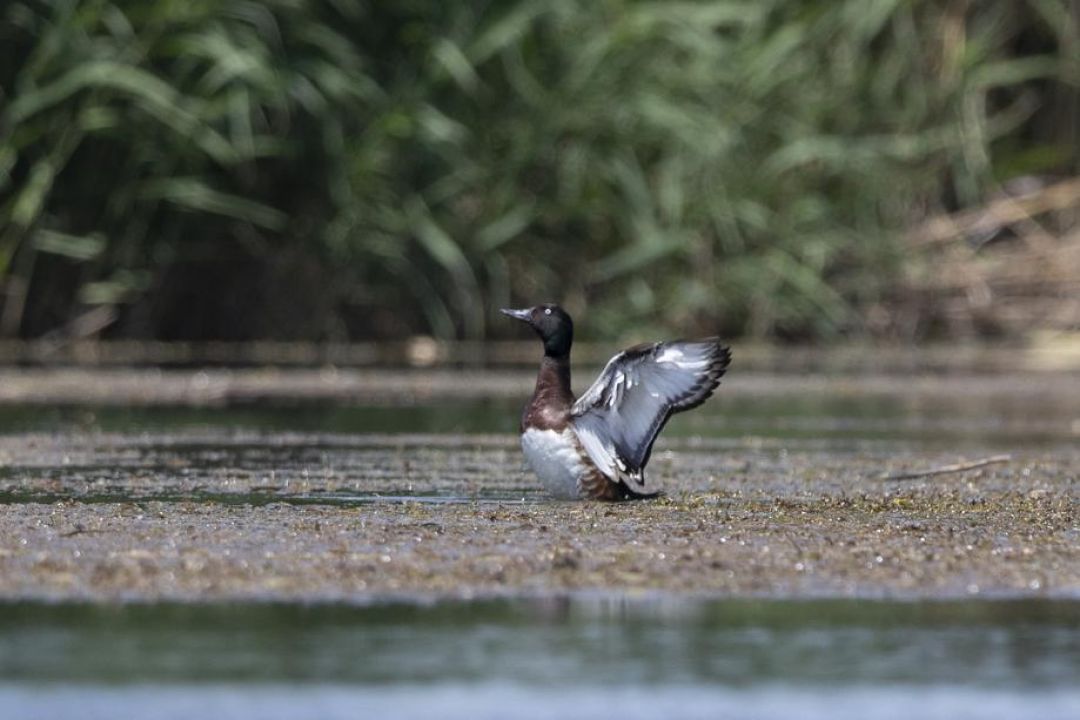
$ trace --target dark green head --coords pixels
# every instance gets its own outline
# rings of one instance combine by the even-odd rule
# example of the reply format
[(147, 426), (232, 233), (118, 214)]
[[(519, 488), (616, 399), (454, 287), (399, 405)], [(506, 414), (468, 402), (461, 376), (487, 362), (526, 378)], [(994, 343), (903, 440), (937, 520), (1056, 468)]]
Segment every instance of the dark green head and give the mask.
[(511, 309), (501, 309), (502, 313), (527, 323), (537, 332), (544, 344), (545, 355), (556, 357), (569, 355), (573, 339), (573, 322), (569, 314), (558, 305), (550, 304), (542, 304), (534, 307), (519, 310)]

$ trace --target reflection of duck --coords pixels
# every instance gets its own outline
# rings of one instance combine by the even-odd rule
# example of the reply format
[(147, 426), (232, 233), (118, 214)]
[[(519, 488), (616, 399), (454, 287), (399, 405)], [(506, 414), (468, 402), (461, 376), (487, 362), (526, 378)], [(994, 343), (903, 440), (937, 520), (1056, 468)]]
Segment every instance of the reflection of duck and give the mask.
[(672, 414), (698, 406), (712, 394), (730, 361), (730, 351), (715, 338), (642, 344), (613, 356), (592, 386), (576, 402), (571, 389), (569, 356), (573, 339), (573, 321), (559, 306), (547, 304), (520, 310), (503, 309), (503, 313), (527, 323), (538, 333), (545, 347), (533, 397), (525, 408), (521, 421), (522, 445), (527, 461), (549, 492), (559, 497), (613, 500), (656, 496), (660, 490), (646, 479), (644, 472), (654, 441)]

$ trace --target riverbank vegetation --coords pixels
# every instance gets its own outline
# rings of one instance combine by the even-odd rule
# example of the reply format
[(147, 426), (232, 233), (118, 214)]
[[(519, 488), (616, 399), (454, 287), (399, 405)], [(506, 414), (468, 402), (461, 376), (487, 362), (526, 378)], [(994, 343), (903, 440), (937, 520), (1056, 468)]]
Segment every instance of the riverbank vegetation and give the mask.
[(369, 3), (358, 0), (154, 0), (13, 0), (0, 12), (0, 335), (184, 340), (354, 340), (426, 334), (472, 340), (509, 333), (492, 312), (501, 305), (553, 298), (590, 317), (585, 334), (613, 336), (676, 328), (787, 340), (1011, 334), (1039, 325), (1074, 329), (1078, 322), (1080, 172), (1080, 8), (1069, 0), (965, 2), (872, 0), (658, 2), (549, 0)]

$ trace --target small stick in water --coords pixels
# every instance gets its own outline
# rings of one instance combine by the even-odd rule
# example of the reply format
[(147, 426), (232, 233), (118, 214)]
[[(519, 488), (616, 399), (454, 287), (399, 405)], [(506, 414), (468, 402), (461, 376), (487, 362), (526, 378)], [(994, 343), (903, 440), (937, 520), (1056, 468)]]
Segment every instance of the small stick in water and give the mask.
[(884, 480), (904, 480), (915, 479), (951, 473), (961, 472), (979, 468), (994, 464), (1006, 463), (1012, 460), (1011, 455), (1005, 454), (990, 457), (974, 461), (952, 464), (929, 469), (924, 471), (906, 472), (882, 475), (879, 479)]

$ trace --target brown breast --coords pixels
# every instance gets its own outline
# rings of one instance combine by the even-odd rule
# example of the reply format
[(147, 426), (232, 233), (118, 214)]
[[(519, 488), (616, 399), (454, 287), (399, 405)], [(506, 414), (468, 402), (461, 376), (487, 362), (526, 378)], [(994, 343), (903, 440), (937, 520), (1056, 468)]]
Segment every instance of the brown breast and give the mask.
[(533, 396), (525, 408), (521, 420), (521, 432), (527, 428), (546, 429), (561, 431), (567, 426), (574, 398), (570, 385), (570, 369), (568, 356), (556, 358), (545, 355), (541, 363)]

